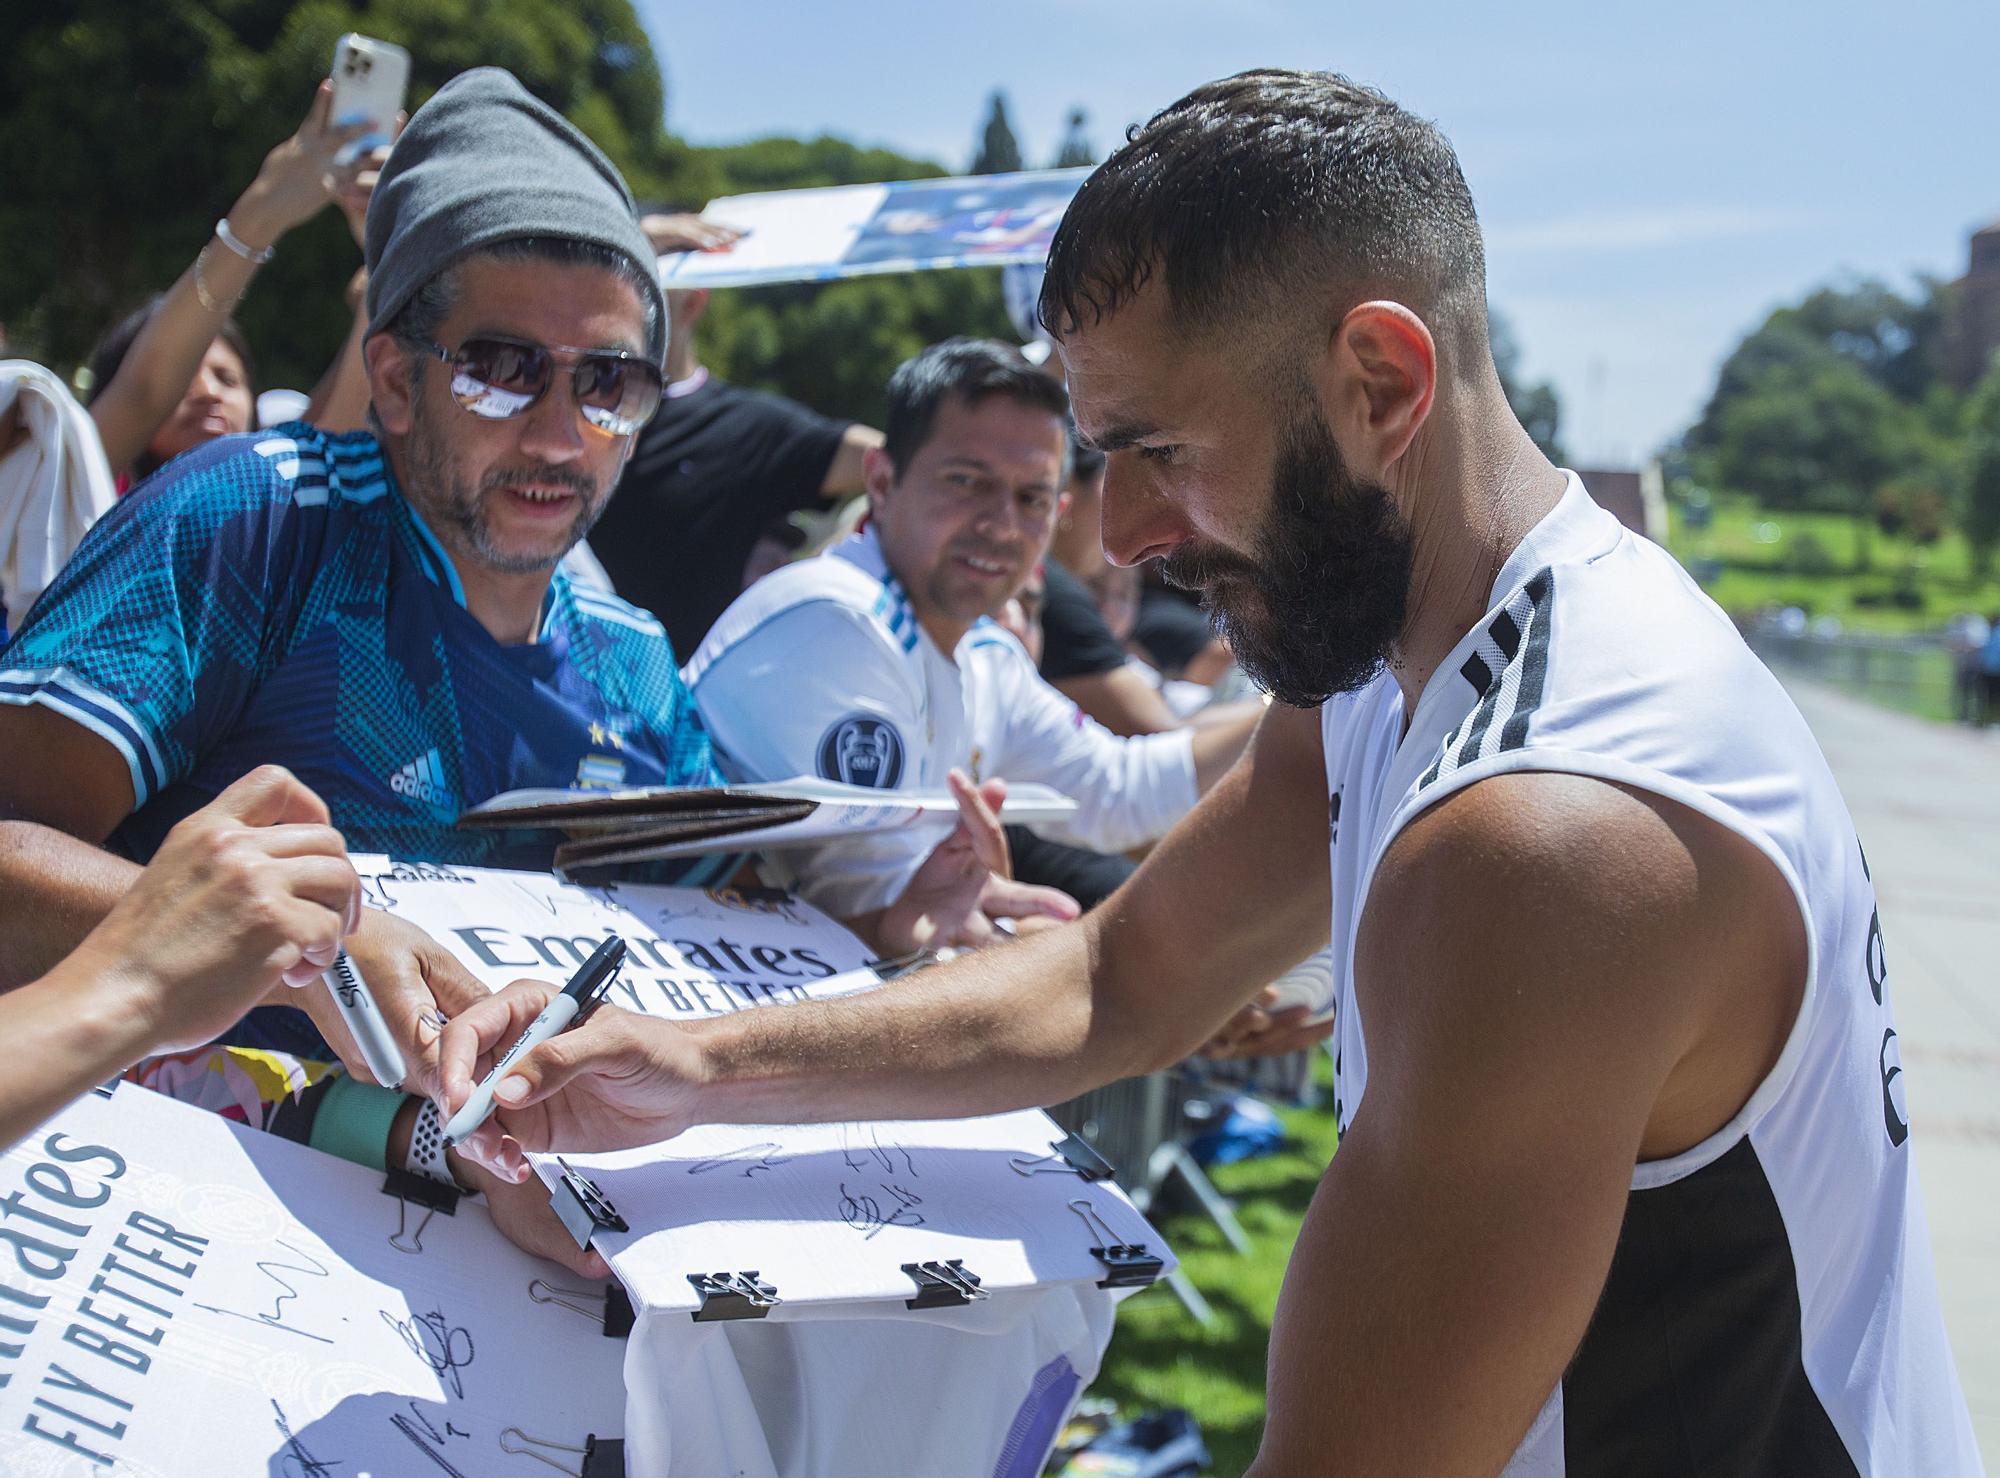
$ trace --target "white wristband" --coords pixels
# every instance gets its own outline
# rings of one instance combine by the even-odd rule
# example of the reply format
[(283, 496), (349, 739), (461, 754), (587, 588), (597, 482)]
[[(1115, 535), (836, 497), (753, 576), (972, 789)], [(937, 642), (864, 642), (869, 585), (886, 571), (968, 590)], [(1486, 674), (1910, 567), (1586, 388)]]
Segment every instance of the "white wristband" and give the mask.
[(420, 1104), (405, 1161), (405, 1170), (460, 1191), (464, 1190), (450, 1170), (445, 1154), (439, 1113), (433, 1100), (425, 1099)]
[(225, 216), (217, 222), (214, 233), (224, 246), (242, 258), (254, 264), (261, 265), (269, 262), (275, 256), (275, 246), (268, 246), (260, 250), (254, 250), (237, 237)]

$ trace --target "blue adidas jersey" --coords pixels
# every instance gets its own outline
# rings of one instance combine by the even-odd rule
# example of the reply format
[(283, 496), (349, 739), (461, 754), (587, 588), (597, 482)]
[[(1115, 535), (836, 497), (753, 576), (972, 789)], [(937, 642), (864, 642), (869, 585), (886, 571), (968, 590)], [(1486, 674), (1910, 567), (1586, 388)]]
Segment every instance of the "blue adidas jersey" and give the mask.
[(515, 787), (716, 784), (709, 742), (681, 683), (665, 631), (649, 614), (554, 575), (535, 643), (503, 647), (468, 613), (454, 567), (398, 489), (378, 441), (366, 432), (331, 436), (294, 422), (266, 432), (220, 438), (172, 462), (99, 523), (0, 653), (0, 702), (41, 703), (106, 739), (129, 764), (137, 804), (110, 844), (140, 861), (151, 855), (170, 827), (258, 763), (283, 763), (322, 796), (352, 849), (433, 861), (545, 870), (552, 860), (547, 834), (457, 830), (460, 810)]

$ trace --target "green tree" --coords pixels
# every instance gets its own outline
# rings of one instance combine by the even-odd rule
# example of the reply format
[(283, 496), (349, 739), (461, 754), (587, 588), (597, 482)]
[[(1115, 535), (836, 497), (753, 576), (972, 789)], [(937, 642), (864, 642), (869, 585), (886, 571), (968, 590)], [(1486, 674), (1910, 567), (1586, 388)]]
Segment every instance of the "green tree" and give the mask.
[(1023, 157), (1009, 120), (1004, 92), (997, 90), (990, 95), (988, 116), (981, 133), (981, 141), (968, 171), (972, 176), (1020, 171), (1023, 167)]
[(1543, 453), (1558, 464), (1567, 460), (1559, 439), (1561, 407), (1553, 384), (1545, 381), (1528, 384), (1522, 378), (1520, 367), (1521, 351), (1509, 321), (1495, 308), (1488, 306), (1489, 341), (1496, 369), (1508, 401), (1517, 418)]
[(717, 372), (734, 381), (783, 393), (822, 412), (881, 425), (886, 414), (886, 384), (895, 365), (934, 341), (959, 333), (1013, 339), (995, 270), (924, 272), (864, 277), (823, 285), (798, 284), (716, 292), (700, 330), (701, 358)]
[(1709, 451), (1717, 446), (1726, 410), (1737, 397), (1754, 391), (1764, 376), (1779, 366), (1802, 366), (1832, 355), (1850, 363), (1896, 399), (1912, 405), (1924, 401), (1938, 383), (1946, 285), (1933, 278), (1920, 277), (1915, 294), (1905, 296), (1877, 280), (1865, 279), (1846, 286), (1818, 288), (1797, 304), (1779, 308), (1740, 342), (1719, 371), (1715, 391), (1687, 439), (1691, 448)]
[(1800, 364), (1775, 364), (1761, 373), (1752, 387), (1728, 401), (1716, 433), (1715, 469), (1720, 479), (1772, 508), (1829, 511), (1847, 514), (1855, 520), (1858, 566), (1871, 567), (1870, 528), (1875, 516), (1877, 491), (1909, 461), (1912, 414), (1849, 358), (1827, 354)]
[[(412, 109), (461, 69), (483, 64), (502, 65), (596, 139), (642, 194), (686, 190), (694, 155), (664, 134), (660, 68), (629, 0), (153, 0), (68, 0), (20, 9), (0, 50), (0, 158), (7, 160), (0, 199), (0, 317), (23, 346), (63, 370), (79, 361), (103, 329), (148, 293), (163, 289), (184, 269), (269, 149), (296, 129), (341, 32), (355, 30), (403, 45), (413, 53)], [(331, 210), (286, 237), (278, 258), (261, 272), (239, 310), (267, 383), (312, 384), (347, 328), (340, 292), (359, 257), (337, 213)]]
[(1096, 163), (1098, 156), (1086, 133), (1088, 117), (1084, 109), (1076, 107), (1069, 113), (1067, 132), (1053, 164), (1055, 168), (1081, 167)]
[(1969, 397), (1967, 418), (1969, 429), (1963, 526), (1979, 574), (1984, 578), (1991, 568), (1993, 552), (2000, 546), (2000, 355), (1995, 360)]

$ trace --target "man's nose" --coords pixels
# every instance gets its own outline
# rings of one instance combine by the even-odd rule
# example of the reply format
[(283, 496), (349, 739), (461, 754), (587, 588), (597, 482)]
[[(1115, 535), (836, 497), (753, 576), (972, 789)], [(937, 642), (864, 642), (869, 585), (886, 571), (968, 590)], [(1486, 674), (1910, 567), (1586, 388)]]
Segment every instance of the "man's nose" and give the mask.
[(1120, 566), (1136, 565), (1146, 559), (1166, 555), (1189, 537), (1190, 531), (1185, 520), (1128, 451), (1113, 454), (1108, 461), (1100, 514), (1102, 543), (1108, 560)]
[(549, 387), (523, 417), (520, 444), (522, 451), (548, 465), (561, 465), (581, 458), (588, 449), (579, 407), (574, 397), (571, 377), (565, 368), (556, 367)]

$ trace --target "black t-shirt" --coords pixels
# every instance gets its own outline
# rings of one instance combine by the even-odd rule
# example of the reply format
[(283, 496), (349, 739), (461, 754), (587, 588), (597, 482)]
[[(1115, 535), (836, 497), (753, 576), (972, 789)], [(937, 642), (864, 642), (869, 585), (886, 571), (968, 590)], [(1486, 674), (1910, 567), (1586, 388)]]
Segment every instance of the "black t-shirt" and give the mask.
[(1107, 673), (1125, 665), (1128, 656), (1103, 617), (1089, 588), (1051, 557), (1044, 565), (1045, 591), (1042, 618), (1044, 644), (1040, 672), (1049, 681)]
[(769, 522), (820, 502), (822, 485), (849, 422), (826, 418), (783, 398), (710, 378), (694, 392), (667, 398), (640, 436), (630, 463), (589, 541), (621, 597), (654, 613), (667, 629), (677, 659), (685, 661), (723, 611), (741, 593), (743, 569), (757, 539)]

